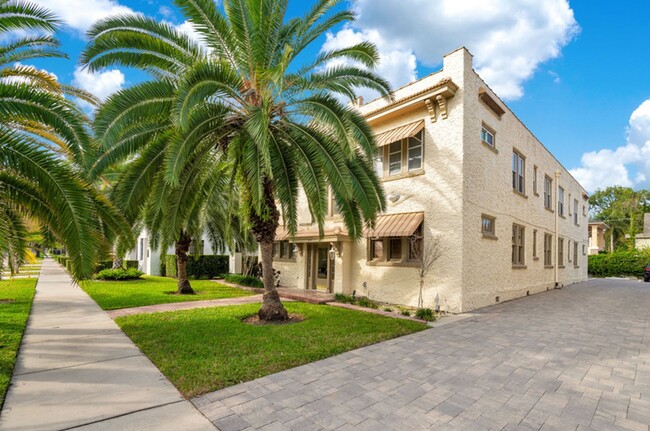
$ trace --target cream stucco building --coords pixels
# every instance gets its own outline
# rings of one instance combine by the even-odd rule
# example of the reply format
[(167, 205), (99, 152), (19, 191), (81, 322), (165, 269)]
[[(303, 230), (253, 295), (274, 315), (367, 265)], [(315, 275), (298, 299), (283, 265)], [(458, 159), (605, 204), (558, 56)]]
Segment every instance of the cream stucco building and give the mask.
[(587, 224), (588, 204), (585, 190), (491, 90), (472, 68), (472, 55), (463, 47), (445, 56), (442, 70), (396, 90), (394, 102), (378, 99), (358, 107), (374, 129), (381, 156), (375, 163), (388, 199), (387, 211), (380, 216), (374, 231), (366, 233), (362, 241), (353, 242), (347, 237), (344, 225), (332, 204), (324, 235), (320, 239), (303, 198), (299, 232), (291, 239), (283, 229), (278, 230), (274, 267), (281, 271), (281, 284), (285, 286), (361, 295), (383, 302), (417, 306), (419, 279), (411, 251), (414, 238), (422, 238), (424, 247), (436, 237), (440, 238), (442, 254), (424, 281), (423, 306), (456, 312), (462, 312), (584, 280), (587, 276)]
[(602, 251), (606, 251), (606, 246), (605, 233), (609, 230), (609, 226), (605, 223), (601, 221), (593, 221), (588, 223), (588, 237), (589, 243), (588, 250), (588, 254), (591, 255), (599, 254)]

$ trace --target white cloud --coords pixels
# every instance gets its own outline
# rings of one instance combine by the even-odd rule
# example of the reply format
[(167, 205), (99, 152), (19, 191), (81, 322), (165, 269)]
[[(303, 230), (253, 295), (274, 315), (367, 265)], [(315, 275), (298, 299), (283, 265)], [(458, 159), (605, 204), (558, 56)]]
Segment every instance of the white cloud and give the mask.
[(581, 166), (570, 171), (589, 192), (610, 186), (617, 185), (628, 187), (648, 187), (647, 181), (650, 176), (650, 98), (641, 104), (631, 115), (627, 132), (627, 144), (613, 149), (603, 149), (586, 153), (581, 157)]
[(158, 13), (167, 18), (171, 17), (173, 14), (173, 13), (172, 9), (166, 6), (161, 6), (158, 11)]
[[(357, 0), (355, 7), (359, 17), (351, 28), (357, 33), (365, 36), (377, 44), (382, 54), (382, 60), (393, 64), (383, 64), (380, 72), (387, 70), (395, 75), (389, 78), (394, 85), (402, 85), (412, 80), (415, 72), (409, 60), (417, 60), (423, 64), (432, 67), (440, 64), (443, 55), (465, 45), (474, 55), (476, 69), (491, 87), (504, 99), (517, 99), (523, 95), (523, 83), (530, 78), (541, 63), (559, 56), (562, 49), (578, 31), (578, 26), (567, 0), (493, 0), (489, 2), (482, 0)], [(327, 40), (346, 38), (350, 28), (346, 28)]]
[(119, 70), (115, 69), (98, 72), (90, 72), (77, 66), (74, 72), (73, 84), (80, 88), (89, 92), (103, 100), (113, 93), (121, 89), (125, 81), (125, 75)]
[(113, 0), (39, 0), (38, 3), (46, 7), (56, 14), (61, 19), (72, 28), (81, 32), (86, 32), (90, 26), (99, 20), (117, 14), (134, 13), (131, 9)]

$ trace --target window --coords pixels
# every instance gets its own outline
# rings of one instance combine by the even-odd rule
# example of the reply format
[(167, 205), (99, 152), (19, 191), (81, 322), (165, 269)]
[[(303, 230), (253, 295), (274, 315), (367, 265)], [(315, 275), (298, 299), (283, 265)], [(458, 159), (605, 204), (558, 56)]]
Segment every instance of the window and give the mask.
[(571, 251), (572, 253), (571, 244), (571, 240), (568, 240), (567, 243), (567, 259), (570, 264), (571, 261)]
[(578, 222), (578, 200), (576, 199), (574, 199), (574, 207), (573, 212), (574, 224), (576, 225), (580, 224)]
[(331, 187), (328, 192), (328, 216), (332, 217), (340, 214), (340, 211), (333, 192), (332, 193)]
[(558, 212), (560, 216), (564, 216), (564, 190), (562, 187), (558, 187)]
[(495, 148), (495, 133), (490, 129), (487, 126), (483, 125), (481, 131), (481, 138), (482, 142), (483, 142), (491, 147)]
[(512, 164), (512, 186), (515, 191), (524, 195), (525, 191), (525, 183), (524, 179), (525, 167), (525, 160), (523, 156), (519, 153), (517, 151), (513, 151)]
[(512, 264), (520, 266), (525, 264), (525, 248), (524, 250), (525, 236), (524, 227), (519, 225), (513, 224), (512, 229)]
[(537, 166), (534, 166), (533, 169), (533, 191), (536, 196), (538, 194), (537, 179), (538, 170)]
[(552, 209), (552, 179), (547, 176), (545, 176), (544, 185), (544, 204), (545, 208), (550, 209)]
[(558, 257), (558, 261), (557, 263), (559, 267), (563, 267), (564, 265), (564, 239), (562, 238), (558, 238), (558, 242), (557, 249), (558, 254), (557, 259)]
[(422, 168), (422, 159), (423, 149), (422, 140), (423, 134), (419, 133), (412, 137), (408, 138), (408, 171), (418, 170)]
[(402, 172), (402, 145), (401, 141), (397, 141), (399, 142), (394, 142), (389, 145), (388, 153), (389, 167), (389, 175), (394, 175), (398, 174)]
[(537, 250), (537, 230), (533, 230), (533, 257), (534, 259), (538, 259)]
[(139, 245), (138, 256), (138, 260), (143, 260), (144, 258), (144, 238), (140, 238)]
[(380, 148), (380, 155), (374, 159), (374, 167), (376, 174), (380, 177), (394, 176), (422, 169), (423, 165), (424, 137), (423, 131), (419, 131), (415, 136), (395, 142)]
[(398, 237), (394, 238), (389, 238), (389, 261), (400, 261), (402, 258), (402, 238)]
[(545, 233), (544, 236), (544, 265), (548, 267), (552, 266), (552, 235)]
[(584, 204), (582, 208), (583, 212), (583, 216), (587, 216), (587, 212), (586, 207)]
[(198, 251), (197, 249), (197, 245), (196, 241), (192, 240), (189, 247), (188, 253), (192, 255), (203, 255), (204, 253), (205, 240), (201, 240), (199, 244)]
[(582, 252), (583, 256), (586, 255), (586, 246), (584, 243), (582, 246)]
[(578, 268), (578, 246), (577, 242), (574, 241), (573, 246), (573, 259), (574, 267)]
[(487, 215), (482, 214), (482, 234), (484, 235), (491, 236), (495, 236), (495, 218)]
[(295, 260), (294, 246), (295, 245), (288, 241), (275, 241), (274, 244), (274, 258), (280, 260)]
[(372, 260), (383, 260), (383, 239), (377, 239), (375, 240), (371, 240), (371, 254)]
[(419, 260), (419, 256), (422, 246), (422, 225), (420, 225), (411, 236), (399, 237), (392, 237), (372, 238), (368, 240), (368, 264), (385, 264), (401, 266), (414, 266), (418, 264)]

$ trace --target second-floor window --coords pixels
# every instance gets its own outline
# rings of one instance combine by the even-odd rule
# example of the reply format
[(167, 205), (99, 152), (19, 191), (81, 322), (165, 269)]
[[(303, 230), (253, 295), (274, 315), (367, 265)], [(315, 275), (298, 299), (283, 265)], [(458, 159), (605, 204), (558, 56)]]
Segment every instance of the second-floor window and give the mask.
[(418, 133), (410, 138), (400, 140), (380, 148), (380, 154), (375, 160), (375, 171), (379, 178), (386, 177), (395, 176), (422, 169), (423, 165), (424, 141), (423, 142), (424, 134), (422, 130)]
[(562, 187), (558, 187), (558, 212), (560, 216), (564, 216), (564, 190)]
[(550, 209), (552, 209), (552, 179), (548, 177), (545, 177), (544, 184), (544, 204), (545, 208)]
[(512, 162), (512, 186), (515, 191), (524, 195), (525, 191), (525, 158), (521, 154), (516, 151), (513, 151)]
[(481, 139), (483, 142), (491, 147), (495, 147), (495, 135), (493, 131), (492, 131), (484, 125), (483, 124), (481, 131)]
[(578, 200), (576, 199), (574, 199), (574, 208), (573, 212), (574, 224), (577, 225), (578, 225)]

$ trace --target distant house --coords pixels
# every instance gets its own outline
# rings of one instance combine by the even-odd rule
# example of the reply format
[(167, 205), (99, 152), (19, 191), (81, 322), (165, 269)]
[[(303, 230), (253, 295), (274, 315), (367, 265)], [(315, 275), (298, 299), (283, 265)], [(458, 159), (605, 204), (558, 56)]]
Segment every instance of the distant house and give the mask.
[(645, 248), (650, 247), (650, 213), (645, 213), (644, 218), (643, 233), (636, 235), (635, 240), (635, 247), (640, 250)]
[(365, 296), (383, 302), (417, 306), (419, 291), (418, 261), (413, 256), (411, 244), (423, 241), (425, 251), (427, 242), (440, 238), (443, 253), (425, 280), (423, 306), (458, 312), (471, 310), (587, 279), (587, 231), (588, 197), (584, 189), (486, 84), (474, 70), (471, 55), (464, 47), (444, 56), (442, 70), (395, 90), (394, 100), (378, 99), (356, 107), (374, 130), (379, 151), (374, 165), (388, 198), (385, 213), (379, 216), (374, 230), (365, 231), (362, 241), (351, 241), (333, 198), (329, 196), (329, 212), (322, 237), (311, 220), (306, 198), (302, 194), (299, 204), (299, 229), (294, 237), (282, 228), (277, 230), (274, 267), (280, 271), (283, 286)]
[(593, 221), (588, 223), (588, 231), (589, 241), (588, 254), (591, 255), (599, 254), (602, 251), (606, 251), (605, 232), (609, 230), (609, 226), (605, 223), (601, 221)]

